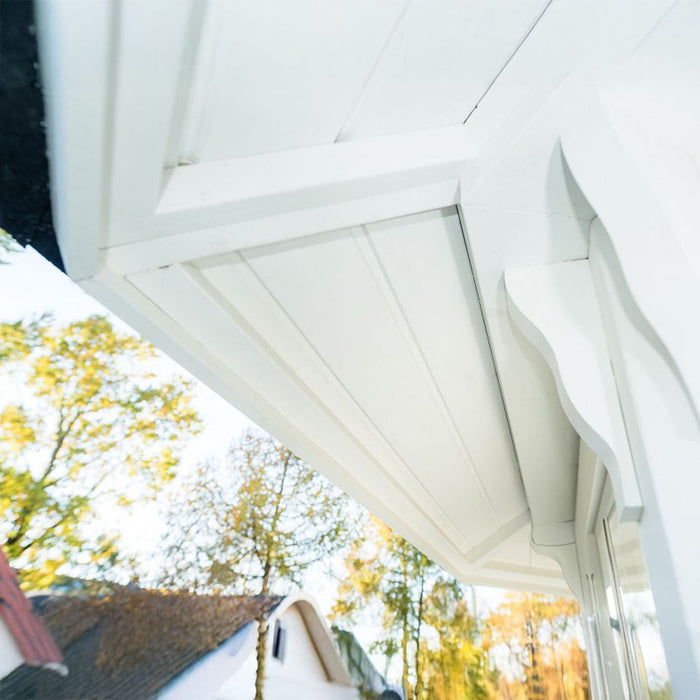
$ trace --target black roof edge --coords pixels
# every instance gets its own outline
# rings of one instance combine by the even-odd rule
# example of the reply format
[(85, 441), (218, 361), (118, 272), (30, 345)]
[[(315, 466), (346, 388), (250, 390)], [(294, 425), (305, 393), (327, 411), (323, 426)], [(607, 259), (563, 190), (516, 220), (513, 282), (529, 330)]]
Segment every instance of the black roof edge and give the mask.
[(22, 246), (30, 245), (61, 270), (65, 271), (57, 241), (52, 219), (43, 94), (40, 79), (35, 17), (35, 4), (33, 0), (0, 0), (0, 111), (2, 122), (0, 129), (0, 227), (7, 231)]

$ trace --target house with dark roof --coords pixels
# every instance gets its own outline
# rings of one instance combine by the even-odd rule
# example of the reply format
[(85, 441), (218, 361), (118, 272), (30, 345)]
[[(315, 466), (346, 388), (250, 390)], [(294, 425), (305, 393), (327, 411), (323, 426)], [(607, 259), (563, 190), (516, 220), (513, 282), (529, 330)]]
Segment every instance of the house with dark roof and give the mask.
[(60, 652), (51, 636), (44, 625), (32, 610), (32, 606), (20, 588), (16, 574), (10, 565), (6, 555), (0, 546), (0, 679), (9, 674), (16, 668), (23, 665), (29, 668), (44, 668), (66, 675)]
[(252, 700), (254, 692), (258, 619), (269, 628), (264, 691), (266, 700), (295, 697), (311, 700), (352, 700), (359, 697), (338, 652), (330, 632), (313, 601), (304, 595), (276, 596), (221, 596), (159, 591), (115, 586), (108, 594), (44, 595), (31, 598), (34, 609), (54, 636), (62, 651), (69, 673), (62, 677), (25, 664), (0, 681), (0, 696), (4, 700), (42, 698), (74, 700), (84, 698), (117, 700), (134, 698)]

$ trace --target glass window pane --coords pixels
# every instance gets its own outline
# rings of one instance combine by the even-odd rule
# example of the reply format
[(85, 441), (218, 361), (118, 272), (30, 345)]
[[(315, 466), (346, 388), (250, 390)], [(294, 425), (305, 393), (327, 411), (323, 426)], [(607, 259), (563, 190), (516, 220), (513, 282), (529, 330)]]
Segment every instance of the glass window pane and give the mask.
[(655, 605), (641, 548), (638, 525), (634, 523), (610, 523), (610, 528), (623, 608), (624, 621), (627, 627), (632, 646), (632, 654), (636, 659), (642, 685), (648, 692), (651, 700), (666, 700), (672, 698), (669, 675), (655, 609)]

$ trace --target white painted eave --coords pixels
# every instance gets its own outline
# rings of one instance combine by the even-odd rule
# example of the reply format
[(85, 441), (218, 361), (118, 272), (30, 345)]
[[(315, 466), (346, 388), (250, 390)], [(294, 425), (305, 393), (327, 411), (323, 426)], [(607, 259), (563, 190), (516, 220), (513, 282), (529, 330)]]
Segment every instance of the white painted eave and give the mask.
[[(53, 203), (59, 244), (69, 274), (125, 320), (452, 572), (473, 582), (556, 591), (566, 590), (558, 566), (530, 549), (530, 522), (538, 532), (567, 532), (574, 517), (578, 438), (563, 410), (546, 363), (510, 321), (503, 282), (504, 269), (586, 258), (591, 209), (566, 170), (559, 146), (560, 133), (593, 92), (597, 80), (649, 30), (668, 3), (651, 1), (641, 10), (622, 0), (604, 23), (606, 3), (524, 1), (518, 7), (457, 1), (374, 4), (333, 5), (321, 22), (312, 3), (301, 2), (255, 44), (260, 16), (228, 4), (165, 0), (80, 3), (38, 2), (39, 35), (47, 108)], [(400, 405), (385, 404), (371, 361), (334, 343), (322, 302), (331, 297), (381, 356), (383, 335), (392, 346), (380, 360), (388, 397), (415, 386)], [(331, 52), (323, 29), (344, 22), (348, 32), (365, 32), (367, 54), (353, 58), (357, 42)], [(298, 96), (284, 119), (271, 119), (265, 87)], [(408, 448), (429, 422), (438, 455), (433, 466)], [(232, 61), (230, 40), (243, 27), (250, 62)], [(326, 51), (338, 69), (332, 87), (316, 67)], [(303, 34), (320, 54), (308, 63), (296, 43)], [(478, 421), (475, 404), (486, 406), (481, 441), (469, 432)], [(237, 93), (262, 112), (236, 109)], [(405, 412), (402, 428), (392, 423), (393, 412)], [(282, 78), (287, 65), (299, 65), (298, 73)], [(466, 50), (473, 75), (461, 65)], [(464, 491), (448, 488), (451, 477)]]

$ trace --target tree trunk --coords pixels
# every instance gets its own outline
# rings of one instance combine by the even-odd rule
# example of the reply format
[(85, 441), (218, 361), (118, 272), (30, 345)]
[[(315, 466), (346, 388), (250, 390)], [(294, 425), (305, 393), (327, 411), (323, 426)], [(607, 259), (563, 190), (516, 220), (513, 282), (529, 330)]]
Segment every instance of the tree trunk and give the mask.
[(559, 681), (560, 689), (560, 696), (562, 700), (568, 700), (568, 695), (565, 683), (563, 662), (561, 665), (559, 662), (556, 645), (552, 639), (550, 647), (557, 677)]
[(424, 597), (425, 575), (425, 571), (421, 570), (420, 588), (417, 615), (415, 641), (416, 645), (415, 656), (415, 670), (416, 680), (414, 696), (416, 700), (420, 700), (423, 688), (422, 677), (422, 671), (420, 663), (420, 642), (422, 619)]
[[(272, 572), (272, 558), (274, 546), (274, 535), (282, 510), (281, 506), (284, 493), (284, 487), (292, 455), (290, 451), (285, 449), (284, 453), (282, 475), (276, 497), (275, 508), (272, 519), (271, 532), (267, 539), (265, 557), (260, 595), (264, 596), (268, 594), (270, 577)], [(264, 686), (268, 629), (263, 614), (258, 620), (258, 634), (256, 650), (256, 657), (257, 663), (255, 683), (255, 693), (254, 700), (264, 700)]]
[(258, 620), (258, 634), (256, 652), (257, 665), (255, 683), (255, 693), (254, 700), (264, 700), (263, 688), (264, 684), (265, 676), (266, 648), (267, 644), (267, 626), (262, 618)]
[(527, 647), (530, 667), (527, 676), (527, 683), (529, 687), (529, 697), (532, 700), (545, 700), (544, 692), (538, 666), (538, 654), (536, 630), (528, 612), (526, 620)]
[(408, 643), (409, 639), (408, 620), (408, 610), (406, 610), (403, 619), (402, 640), (401, 644), (402, 648), (402, 685), (404, 693), (404, 697), (408, 699)]
[[(264, 700), (264, 690), (267, 638), (268, 630), (264, 614), (262, 614), (257, 618), (258, 628), (258, 632), (256, 650), (256, 658), (257, 664), (256, 668), (255, 689), (255, 693), (254, 700)], [(261, 596), (267, 595), (271, 570), (271, 565), (269, 556), (264, 566), (262, 582), (260, 593)]]

